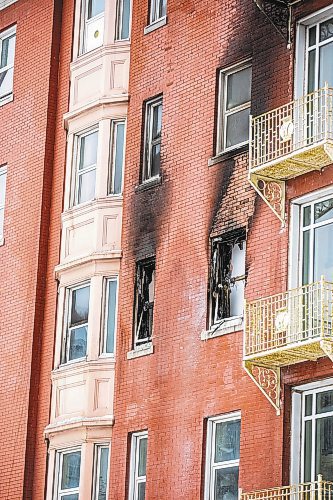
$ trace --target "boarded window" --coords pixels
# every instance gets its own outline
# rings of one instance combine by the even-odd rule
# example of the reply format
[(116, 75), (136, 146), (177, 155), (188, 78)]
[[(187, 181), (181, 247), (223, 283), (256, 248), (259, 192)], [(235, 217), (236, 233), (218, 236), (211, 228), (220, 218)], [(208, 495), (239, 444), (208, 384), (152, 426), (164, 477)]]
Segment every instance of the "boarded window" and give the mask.
[(244, 291), (245, 283), (245, 231), (230, 233), (223, 237), (219, 238), (215, 238), (212, 242), (211, 266), (210, 285), (210, 325), (213, 325), (228, 318), (242, 316), (243, 312)]

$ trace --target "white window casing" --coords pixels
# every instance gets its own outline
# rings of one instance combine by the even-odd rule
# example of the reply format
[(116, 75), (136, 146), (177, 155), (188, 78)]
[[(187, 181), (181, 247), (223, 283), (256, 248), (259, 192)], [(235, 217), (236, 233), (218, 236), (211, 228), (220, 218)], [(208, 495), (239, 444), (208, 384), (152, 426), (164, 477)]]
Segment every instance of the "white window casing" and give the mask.
[(116, 31), (116, 41), (125, 41), (130, 39), (131, 17), (131, 0), (118, 0), (117, 3)]
[(16, 26), (14, 26), (0, 33), (0, 105), (10, 101), (13, 97), (13, 90), (14, 68), (15, 51), (16, 39)]
[(71, 500), (79, 500), (81, 457), (81, 448), (72, 449), (56, 452), (55, 480), (53, 500), (66, 500), (70, 495)]
[(143, 161), (142, 182), (148, 181), (152, 179), (160, 177), (160, 166), (161, 144), (162, 120), (162, 98), (161, 96), (146, 102), (145, 111), (144, 148)]
[(146, 476), (147, 451), (148, 439), (148, 434), (147, 430), (142, 432), (137, 432), (132, 434), (131, 445), (130, 469), (129, 495), (128, 500), (144, 500), (145, 496), (145, 490), (147, 477)]
[(7, 7), (8, 7), (18, 1), (19, 0), (0, 0), (0, 10), (5, 9)]
[(64, 320), (64, 334), (62, 350), (62, 364), (85, 359), (87, 354), (88, 334), (89, 305), (90, 301), (90, 283), (85, 283), (80, 285), (66, 289), (66, 296)]
[(108, 278), (104, 280), (104, 306), (103, 323), (101, 343), (101, 354), (108, 356), (115, 356), (116, 335), (117, 321), (118, 297), (118, 281), (116, 277), (112, 278)]
[(109, 444), (95, 444), (94, 449), (94, 460), (93, 483), (93, 500), (108, 500), (109, 478), (109, 472), (110, 448)]
[(108, 187), (108, 194), (115, 195), (121, 195), (123, 190), (124, 163), (125, 157), (126, 126), (125, 120), (111, 120), (111, 140), (110, 169)]
[(156, 23), (161, 20), (166, 18), (167, 10), (167, 0), (150, 0), (150, 10), (149, 21), (150, 25)]
[(99, 132), (98, 127), (94, 127), (80, 134), (76, 134), (74, 138), (73, 172), (72, 201), (72, 206), (91, 201), (96, 197), (96, 173), (97, 169), (98, 141)]
[(4, 223), (5, 209), (6, 189), (7, 171), (7, 167), (5, 166), (0, 166), (0, 245), (3, 243), (4, 239)]

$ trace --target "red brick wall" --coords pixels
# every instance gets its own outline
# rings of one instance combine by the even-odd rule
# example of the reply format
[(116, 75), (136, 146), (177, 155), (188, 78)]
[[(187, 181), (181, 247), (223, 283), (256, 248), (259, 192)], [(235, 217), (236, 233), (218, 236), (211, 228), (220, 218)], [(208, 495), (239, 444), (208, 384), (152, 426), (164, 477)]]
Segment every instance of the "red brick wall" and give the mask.
[[(38, 353), (43, 315), (45, 274), (47, 250), (49, 203), (52, 172), (53, 140), (54, 132), (52, 122), (55, 111), (56, 73), (53, 66), (57, 63), (56, 51), (51, 49), (56, 45), (60, 27), (55, 21), (54, 11), (59, 12), (60, 1), (45, 0), (41, 1), (21, 0), (0, 12), (0, 31), (16, 23), (17, 29), (14, 81), (14, 101), (0, 108), (0, 164), (8, 164), (5, 216), (5, 244), (0, 249), (0, 274), (1, 278), (0, 299), (0, 440), (1, 446), (0, 469), (0, 498), (7, 499), (30, 498), (28, 480), (23, 487), (25, 467), (28, 473), (33, 451), (30, 435), (34, 433), (34, 412), (38, 394), (37, 389), (39, 357)], [(55, 85), (50, 82), (50, 76), (54, 79)]]
[[(248, 280), (246, 296), (250, 299), (275, 293), (287, 288), (288, 226), (282, 230), (279, 220), (262, 201), (254, 198), (246, 180), (246, 157), (242, 156), (208, 167), (207, 162), (213, 154), (213, 135), (216, 104), (216, 70), (253, 56), (253, 113), (257, 114), (288, 102), (293, 97), (292, 52), (251, 1), (168, 0), (168, 25), (144, 37), (143, 31), (147, 18), (147, 2), (134, 0), (133, 15), (130, 90), (125, 180), (122, 271), (121, 276), (115, 400), (115, 423), (112, 442), (110, 499), (124, 499), (126, 493), (128, 437), (130, 432), (148, 429), (147, 499), (199, 499), (202, 487), (204, 418), (237, 410), (242, 411), (240, 485), (244, 490), (280, 485), (288, 476), (282, 466), (283, 456), (287, 464), (287, 442), (289, 407), (285, 417), (277, 417), (273, 408), (242, 369), (242, 332), (202, 342), (199, 335), (206, 327), (209, 235), (240, 226), (249, 228), (247, 259)], [(157, 266), (153, 341), (155, 351), (153, 355), (126, 361), (126, 352), (132, 348), (132, 331), (135, 264), (136, 260), (155, 253)], [(143, 100), (163, 92), (162, 184), (147, 191), (135, 191), (139, 176)], [(328, 169), (322, 174), (312, 174), (289, 184), (288, 198), (320, 184), (332, 183), (332, 170)], [(313, 364), (307, 365), (286, 370), (285, 380), (288, 385), (311, 378)], [(327, 360), (320, 360), (313, 370), (313, 377), (321, 377), (333, 371)], [(308, 4), (302, 8), (316, 10), (328, 1)]]

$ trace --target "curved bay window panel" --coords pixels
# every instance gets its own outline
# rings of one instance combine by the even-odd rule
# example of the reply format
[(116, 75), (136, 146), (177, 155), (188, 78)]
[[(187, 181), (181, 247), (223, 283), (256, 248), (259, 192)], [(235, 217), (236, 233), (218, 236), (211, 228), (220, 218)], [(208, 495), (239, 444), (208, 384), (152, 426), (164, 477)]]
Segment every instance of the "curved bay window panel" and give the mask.
[(155, 294), (155, 259), (150, 259), (137, 263), (136, 282), (136, 286), (135, 290), (136, 294), (135, 301), (135, 324), (134, 347), (138, 347), (151, 341), (153, 330), (153, 317)]
[(62, 363), (66, 363), (72, 361), (85, 358), (87, 351), (88, 323), (89, 311), (90, 289), (90, 285), (86, 284), (78, 287), (67, 289), (67, 300), (66, 329), (63, 348)]
[(243, 313), (243, 308), (245, 281), (245, 252), (246, 248), (245, 237), (245, 231), (230, 233), (222, 237), (213, 239), (212, 244), (210, 280), (210, 327), (222, 323), (229, 318), (242, 317)]
[(73, 204), (78, 205), (93, 200), (95, 197), (96, 175), (97, 163), (98, 137), (98, 129), (94, 129), (80, 135), (76, 136), (76, 151), (77, 151), (75, 159), (75, 190)]

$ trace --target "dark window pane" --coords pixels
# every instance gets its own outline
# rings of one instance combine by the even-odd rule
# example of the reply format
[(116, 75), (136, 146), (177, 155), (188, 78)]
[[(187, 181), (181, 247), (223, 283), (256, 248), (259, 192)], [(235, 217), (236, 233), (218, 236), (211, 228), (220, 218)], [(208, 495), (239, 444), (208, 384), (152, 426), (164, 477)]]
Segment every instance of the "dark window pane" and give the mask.
[(145, 494), (146, 484), (145, 482), (143, 483), (139, 483), (138, 486), (138, 500), (145, 500)]
[(235, 107), (251, 101), (251, 67), (249, 67), (229, 75), (227, 78), (227, 100), (226, 107), (228, 111)]
[(320, 29), (319, 27), (320, 33), (320, 42), (322, 42), (328, 39), (333, 37), (333, 18), (330, 19), (320, 24)]
[(308, 57), (308, 93), (314, 92), (315, 88), (315, 70), (316, 52), (317, 51), (313, 50), (309, 52)]
[(316, 223), (322, 222), (329, 219), (333, 218), (333, 198), (330, 199), (322, 202), (320, 202), (315, 204), (314, 209), (314, 219)]
[(81, 358), (86, 356), (87, 348), (87, 330), (88, 330), (86, 326), (82, 327), (73, 328), (70, 332), (70, 342), (69, 357), (69, 361)]
[(160, 144), (158, 144), (152, 147), (151, 160), (151, 177), (158, 176), (160, 173), (160, 154), (161, 148)]
[(305, 227), (311, 224), (311, 206), (306, 206), (308, 207), (304, 207), (303, 212), (303, 227)]
[(312, 394), (310, 394), (305, 396), (305, 416), (310, 416), (312, 413), (312, 403), (313, 399)]
[(4, 39), (2, 43), (2, 46), (0, 62), (0, 69), (3, 68), (8, 65), (12, 65), (14, 63), (15, 49), (16, 35), (12, 35), (12, 36)]
[(96, 16), (101, 13), (104, 12), (104, 0), (88, 0), (88, 19), (89, 19)]
[(316, 44), (316, 36), (317, 26), (314, 26), (309, 29), (309, 47), (310, 47)]
[(309, 283), (309, 279), (310, 259), (310, 231), (305, 231), (303, 234), (303, 252), (302, 273), (302, 284), (304, 285)]
[(12, 93), (13, 89), (13, 77), (14, 71), (12, 67), (11, 69), (0, 72), (0, 97), (3, 97)]
[(219, 469), (215, 471), (214, 498), (216, 500), (238, 500), (238, 479), (239, 471), (238, 467), (232, 467), (230, 468)]
[(331, 390), (332, 391), (328, 391), (322, 392), (317, 394), (316, 401), (316, 413), (322, 413), (329, 412), (333, 411), (333, 391)]
[(144, 438), (139, 440), (139, 456), (138, 471), (138, 475), (139, 477), (147, 475), (146, 474), (146, 469), (147, 449), (147, 438)]
[(327, 82), (331, 88), (333, 85), (333, 43), (330, 43), (320, 48), (319, 53), (320, 53), (319, 62), (319, 87), (322, 88)]
[(154, 106), (153, 109), (153, 128), (152, 139), (154, 140), (160, 137), (161, 133), (162, 121), (162, 106), (160, 103), (158, 106)]
[(315, 475), (322, 474), (324, 479), (328, 481), (333, 481), (333, 417), (325, 417), (316, 421), (316, 466)]
[(304, 479), (306, 482), (311, 481), (311, 465), (312, 443), (312, 425), (311, 421), (306, 421), (305, 424), (304, 448)]
[(326, 279), (331, 280), (333, 279), (333, 254), (332, 250), (333, 234), (333, 224), (329, 224), (315, 229), (315, 237), (314, 260), (314, 279), (315, 281), (319, 280), (323, 275)]
[(239, 459), (240, 437), (240, 421), (232, 421), (228, 422), (216, 423), (215, 453), (215, 462), (222, 462)]
[(96, 500), (106, 500), (107, 487), (108, 469), (108, 463), (109, 449), (107, 448), (101, 448), (100, 455), (100, 472), (98, 480), (99, 482), (98, 499)]
[(249, 137), (249, 120), (250, 110), (246, 109), (227, 116), (226, 131), (226, 147), (232, 147), (238, 144), (248, 141)]
[(125, 127), (124, 123), (120, 123), (115, 125), (115, 145), (113, 173), (114, 177), (113, 184), (113, 194), (120, 194), (122, 191), (123, 164), (124, 162), (124, 145)]
[(63, 455), (62, 472), (61, 489), (64, 490), (72, 488), (79, 488), (80, 476), (81, 452), (74, 452), (72, 453), (67, 453)]
[(107, 326), (106, 349), (106, 353), (114, 353), (114, 341), (115, 329), (116, 307), (117, 286), (117, 282), (113, 280), (108, 282), (108, 293), (107, 316), (107, 323), (106, 328)]
[(88, 322), (89, 306), (90, 286), (86, 286), (81, 288), (75, 289), (72, 290), (72, 298), (71, 317), (70, 326), (74, 326), (80, 324)]

